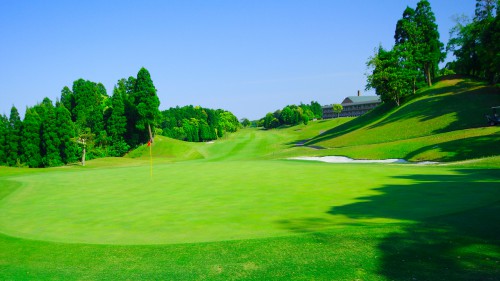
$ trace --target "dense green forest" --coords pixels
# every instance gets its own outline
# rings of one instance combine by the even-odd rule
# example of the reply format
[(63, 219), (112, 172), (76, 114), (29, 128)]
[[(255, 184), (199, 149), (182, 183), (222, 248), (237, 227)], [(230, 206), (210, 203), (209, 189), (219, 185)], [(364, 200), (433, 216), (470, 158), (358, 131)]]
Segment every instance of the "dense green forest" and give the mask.
[(158, 109), (160, 104), (156, 89), (147, 69), (141, 68), (136, 77), (120, 79), (113, 89), (113, 94), (109, 96), (103, 84), (81, 79), (74, 81), (71, 89), (67, 86), (62, 89), (60, 99), (55, 102), (47, 98), (35, 106), (26, 108), (24, 120), (22, 120), (16, 106), (11, 107), (10, 116), (0, 115), (0, 165), (39, 167), (52, 167), (80, 161), (84, 147), (87, 160), (107, 156), (122, 156), (130, 150), (150, 140), (150, 127), (153, 135), (157, 133), (188, 141), (201, 141), (212, 140), (222, 136), (227, 132), (235, 132), (239, 127), (239, 122), (232, 113), (222, 110), (214, 110), (191, 106), (172, 108), (162, 112)]
[(450, 74), (460, 74), (471, 75), (484, 79), (493, 84), (498, 82), (500, 78), (500, 35), (499, 0), (476, 0), (475, 18), (471, 21), (463, 17), (457, 18), (457, 24), (451, 31), (451, 38), (448, 43), (446, 50), (453, 53), (455, 61), (449, 62), (444, 69), (439, 70), (438, 64), (444, 61), (446, 54), (444, 50), (444, 44), (440, 41), (435, 16), (428, 1), (422, 0), (417, 3), (416, 8), (407, 7), (404, 11), (402, 17), (396, 24), (394, 46), (389, 51), (380, 45), (367, 63), (370, 70), (367, 77), (367, 90), (374, 89), (384, 102), (393, 102), (399, 106), (406, 98), (415, 94), (417, 90), (425, 86), (431, 86), (435, 77)]
[(189, 141), (193, 142), (214, 140), (218, 138), (223, 137), (226, 132), (236, 132), (240, 126), (238, 119), (231, 112), (219, 109), (215, 110), (191, 105), (189, 106), (171, 108), (161, 112), (161, 134), (165, 136), (181, 140)]
[(257, 123), (257, 126), (262, 127), (269, 129), (276, 128), (283, 125), (296, 125), (301, 123), (306, 124), (311, 120), (318, 119), (322, 119), (322, 108), (320, 104), (314, 100), (309, 104), (305, 104), (301, 103), (299, 106), (295, 105), (286, 105), (282, 110), (277, 110), (273, 113), (267, 113), (265, 117), (261, 118)]

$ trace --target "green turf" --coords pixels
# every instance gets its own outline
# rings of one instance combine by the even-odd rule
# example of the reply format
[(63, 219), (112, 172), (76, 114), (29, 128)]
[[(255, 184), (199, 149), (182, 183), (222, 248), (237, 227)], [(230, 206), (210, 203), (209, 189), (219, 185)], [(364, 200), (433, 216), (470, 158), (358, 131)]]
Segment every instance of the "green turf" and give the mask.
[[(0, 203), (0, 232), (14, 236), (32, 239), (74, 243), (126, 244), (160, 244), (201, 242), (281, 236), (290, 234), (289, 230), (283, 228), (281, 222), (308, 219), (311, 215), (325, 226), (338, 227), (345, 224), (365, 222), (324, 212), (331, 207), (349, 204), (357, 201), (356, 197), (374, 195), (381, 184), (405, 186), (411, 183), (408, 179), (386, 176), (395, 174), (404, 175), (415, 168), (402, 166), (385, 167), (383, 171), (371, 166), (333, 165), (292, 161), (234, 161), (201, 163), (193, 162), (157, 165), (152, 180), (147, 166), (115, 169), (101, 169), (82, 172), (58, 172), (14, 178), (22, 187)], [(470, 193), (458, 204), (459, 208), (473, 208), (491, 199), (491, 193)], [(451, 206), (442, 203), (441, 209), (419, 210), (418, 219), (457, 211), (457, 201)], [(443, 173), (442, 169), (433, 167), (421, 170), (427, 174)], [(342, 175), (353, 171), (364, 175), (342, 179)], [(194, 171), (201, 171), (194, 181), (190, 176)], [(388, 222), (379, 219), (369, 223)], [(396, 204), (398, 209), (405, 205)]]
[[(5, 280), (500, 280), (500, 160), (498, 127), (475, 127), (476, 116), (464, 124), (443, 111), (443, 120), (432, 118), (429, 110), (426, 119), (406, 108), (392, 109), (383, 106), (360, 118), (316, 121), (303, 125), (273, 130), (244, 129), (212, 143), (189, 143), (158, 137), (152, 147), (154, 177), (150, 176), (149, 148), (144, 146), (122, 158), (107, 158), (88, 161), (85, 167), (75, 165), (50, 169), (0, 168), (0, 279)], [(441, 107), (445, 102), (440, 100), (463, 94), (486, 104), (485, 88), (479, 84), (462, 84), (458, 81), (444, 81), (407, 104), (420, 111), (433, 102)], [(333, 164), (287, 160), (283, 158), (303, 155), (346, 155), (357, 158), (405, 158), (411, 160), (461, 161), (439, 165)], [(403, 124), (415, 124), (414, 132), (404, 131), (405, 137), (393, 138)], [(367, 136), (356, 145), (339, 145), (360, 136)], [(309, 144), (325, 147), (297, 146), (312, 138)], [(460, 107), (451, 98), (450, 107)]]
[[(499, 257), (498, 225), (490, 222), (498, 221), (500, 192), (498, 169), (473, 169), (461, 166), (343, 165), (294, 161), (191, 161), (161, 164), (155, 167), (155, 178), (150, 182), (148, 166), (89, 169), (60, 169), (48, 173), (30, 172), (19, 175), (0, 176), (0, 183), (10, 182), (17, 186), (1, 202), (1, 228), (11, 236), (0, 235), (0, 258), (3, 276), (7, 279), (194, 279), (334, 279), (405, 280), (409, 274), (418, 280), (452, 279), (457, 280), (492, 279), (499, 274), (497, 264)], [(195, 170), (202, 170), (195, 179), (189, 175)], [(144, 243), (157, 245), (124, 245)]]
[[(485, 114), (491, 114), (491, 107), (500, 103), (500, 92), (498, 88), (485, 86), (480, 83), (461, 80), (457, 79), (441, 81), (432, 87), (421, 92), (420, 96), (399, 107), (387, 112), (387, 106), (383, 106), (371, 113), (341, 126), (334, 128), (310, 141), (309, 143), (331, 148), (390, 142), (428, 136), (459, 130), (482, 127), (486, 126)], [(490, 142), (495, 142), (498, 138)]]

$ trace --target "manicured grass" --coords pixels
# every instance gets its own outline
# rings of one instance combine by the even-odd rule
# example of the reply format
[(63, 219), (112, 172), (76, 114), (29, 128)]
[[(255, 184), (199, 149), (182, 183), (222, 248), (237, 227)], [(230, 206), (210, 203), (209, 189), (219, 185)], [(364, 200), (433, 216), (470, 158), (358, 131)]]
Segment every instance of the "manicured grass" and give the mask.
[[(329, 207), (354, 202), (357, 195), (374, 195), (373, 189), (378, 187), (378, 177), (385, 174), (370, 167), (338, 166), (290, 161), (227, 161), (223, 162), (188, 162), (155, 166), (154, 175), (151, 180), (148, 166), (108, 169), (101, 169), (77, 172), (53, 172), (49, 174), (34, 175), (11, 179), (19, 181), (22, 188), (3, 200), (0, 206), (0, 231), (9, 235), (32, 239), (76, 243), (129, 244), (156, 244), (185, 243), (257, 238), (290, 235), (289, 231), (281, 226), (281, 222), (299, 220), (312, 215), (328, 224), (335, 226), (354, 222), (342, 216), (333, 216), (325, 212)], [(355, 169), (368, 177), (354, 177), (348, 181), (340, 180), (342, 174), (349, 173)], [(389, 167), (397, 173), (404, 173), (405, 167)], [(391, 183), (404, 184), (405, 180), (393, 179)], [(193, 170), (197, 172), (196, 180), (192, 179)], [(285, 178), (274, 175), (290, 174)]]

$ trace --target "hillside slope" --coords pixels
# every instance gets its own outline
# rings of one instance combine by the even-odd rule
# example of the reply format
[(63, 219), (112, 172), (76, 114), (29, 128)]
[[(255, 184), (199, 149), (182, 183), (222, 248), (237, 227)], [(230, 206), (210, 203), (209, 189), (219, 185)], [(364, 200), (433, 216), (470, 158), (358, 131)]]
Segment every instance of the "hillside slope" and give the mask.
[(338, 154), (359, 158), (404, 158), (410, 160), (427, 160), (450, 161), (489, 156), (500, 155), (500, 127), (487, 127), (484, 115), (489, 113), (492, 106), (500, 105), (500, 92), (498, 88), (485, 85), (481, 83), (462, 79), (454, 79), (438, 82), (433, 86), (418, 93), (417, 97), (401, 106), (391, 109), (386, 104), (365, 115), (330, 130), (311, 139), (306, 145), (322, 146), (329, 149), (320, 153), (326, 155)]

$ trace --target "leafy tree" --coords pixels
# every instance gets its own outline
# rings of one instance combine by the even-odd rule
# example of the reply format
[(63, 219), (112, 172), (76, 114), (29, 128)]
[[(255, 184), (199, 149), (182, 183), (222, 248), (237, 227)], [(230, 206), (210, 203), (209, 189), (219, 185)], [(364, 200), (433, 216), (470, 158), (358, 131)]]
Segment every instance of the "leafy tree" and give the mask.
[(310, 105), (310, 109), (313, 113), (314, 114), (314, 118), (319, 119), (323, 118), (322, 117), (323, 112), (322, 107), (317, 101), (311, 101)]
[(397, 52), (397, 49), (386, 51), (381, 45), (376, 54), (368, 60), (367, 66), (372, 69), (372, 73), (368, 75), (366, 90), (375, 89), (377, 95), (380, 95), (383, 101), (394, 101), (399, 106), (401, 102), (401, 98), (412, 93), (412, 85), (413, 81), (412, 76), (412, 71), (403, 67), (401, 64), (400, 56)]
[(279, 126), (279, 121), (278, 119), (274, 117), (273, 113), (267, 113), (265, 117), (263, 119), (263, 127), (267, 129), (276, 128)]
[(87, 80), (79, 79), (73, 83), (73, 91), (75, 102), (75, 106), (74, 111), (76, 123), (80, 129), (89, 128), (93, 131), (99, 131), (101, 125), (102, 127), (102, 116), (104, 100), (107, 95), (105, 88), (101, 83), (97, 83)]
[(284, 124), (290, 125), (294, 123), (295, 119), (293, 110), (288, 106), (287, 106), (282, 109), (279, 120)]
[(217, 110), (219, 117), (221, 128), (226, 132), (235, 132), (239, 129), (240, 125), (240, 124), (236, 116), (231, 113), (232, 112), (221, 110)]
[(456, 73), (472, 75), (487, 79), (491, 83), (496, 83), (500, 77), (500, 58), (498, 55), (500, 52), (500, 35), (499, 1), (489, 0), (477, 0), (474, 19), (471, 21), (464, 16), (455, 19), (456, 23), (455, 27), (450, 31), (450, 39), (447, 45), (447, 50), (454, 54), (456, 60), (448, 64), (448, 67), (455, 71)]
[(251, 122), (246, 118), (242, 118), (240, 121), (243, 127), (247, 127), (251, 125)]
[(340, 104), (334, 104), (332, 110), (333, 108), (333, 112), (336, 113), (337, 113), (337, 116), (338, 118), (343, 109), (343, 106)]
[(450, 38), (447, 45), (447, 51), (452, 52), (456, 59), (454, 62), (448, 64), (448, 67), (452, 69), (457, 73), (463, 74), (478, 75), (480, 71), (480, 65), (477, 50), (477, 39), (478, 37), (476, 27), (473, 25), (469, 24), (468, 19), (464, 16), (455, 18), (456, 24), (450, 32)]
[(304, 113), (303, 114), (303, 122), (306, 126), (308, 124), (309, 120), (312, 120), (316, 118), (316, 117), (312, 111), (311, 111), (310, 107), (305, 108), (305, 109), (301, 107), (302, 108)]
[[(481, 77), (485, 78), (492, 83), (494, 83), (498, 80), (500, 73), (500, 67), (498, 62), (500, 62), (500, 56), (498, 55), (500, 50), (500, 20), (498, 8), (500, 1), (488, 0), (477, 0), (475, 14), (474, 23), (478, 31), (478, 55), (481, 66)], [(496, 11), (496, 18), (495, 15), (495, 9)]]
[(42, 160), (40, 148), (41, 141), (40, 136), (41, 120), (37, 112), (33, 109), (27, 108), (25, 113), (25, 117), (23, 122), (21, 146), (24, 147), (22, 161), (32, 168), (37, 168), (42, 166)]
[(7, 162), (9, 166), (15, 166), (20, 160), (20, 155), (22, 154), (21, 145), (21, 132), (22, 122), (18, 111), (16, 107), (12, 106), (10, 114), (8, 127), (7, 134)]

